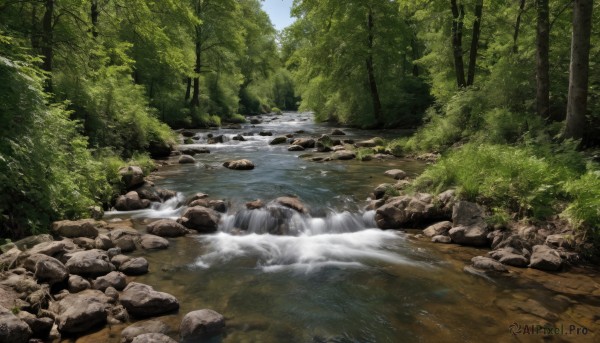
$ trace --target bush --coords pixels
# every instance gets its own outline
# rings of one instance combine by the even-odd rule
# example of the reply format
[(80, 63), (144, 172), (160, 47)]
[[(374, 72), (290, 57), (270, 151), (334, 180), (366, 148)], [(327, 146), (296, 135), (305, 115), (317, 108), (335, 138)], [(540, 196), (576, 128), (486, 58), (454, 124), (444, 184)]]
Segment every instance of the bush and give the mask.
[(243, 115), (239, 114), (233, 114), (225, 119), (224, 121), (230, 123), (234, 123), (239, 124), (246, 123), (246, 119)]
[(375, 154), (375, 152), (373, 149), (369, 148), (358, 148), (356, 152), (356, 159), (361, 161), (365, 161), (367, 159), (371, 156)]
[(276, 107), (274, 107), (271, 109), (271, 113), (272, 112), (278, 115), (282, 115), (282, 110)]
[(597, 170), (588, 172), (578, 179), (568, 182), (565, 187), (566, 191), (572, 199), (564, 214), (576, 227), (583, 227), (589, 230), (596, 237), (600, 235), (600, 171)]

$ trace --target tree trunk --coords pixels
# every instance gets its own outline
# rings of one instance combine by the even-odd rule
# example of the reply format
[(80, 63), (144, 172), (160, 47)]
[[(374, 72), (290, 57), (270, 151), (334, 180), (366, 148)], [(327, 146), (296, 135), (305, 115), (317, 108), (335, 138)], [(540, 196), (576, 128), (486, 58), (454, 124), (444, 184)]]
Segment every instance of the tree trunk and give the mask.
[(419, 75), (419, 66), (414, 62), (420, 58), (419, 50), (418, 45), (417, 39), (413, 37), (411, 40), (412, 60), (413, 64), (412, 73), (414, 77), (418, 77)]
[(92, 36), (95, 38), (99, 37), (98, 36), (98, 27), (97, 29), (98, 23), (99, 12), (98, 7), (98, 0), (92, 0), (91, 5), (91, 10), (90, 14), (92, 25)]
[(191, 89), (192, 79), (191, 77), (187, 77), (186, 84), (185, 102), (187, 103), (189, 101), (191, 93)]
[(526, 0), (520, 0), (518, 15), (517, 15), (514, 33), (513, 36), (513, 53), (517, 54), (518, 50), (518, 37), (520, 32), (520, 28), (522, 15), (524, 11), (525, 3)]
[(382, 125), (382, 108), (378, 91), (375, 75), (373, 63), (373, 52), (372, 52), (374, 40), (373, 31), (374, 25), (374, 21), (372, 11), (369, 7), (368, 19), (367, 17), (368, 39), (368, 47), (369, 51), (368, 56), (366, 60), (366, 65), (368, 76), (370, 90), (373, 106), (373, 111), (377, 126)]
[(45, 84), (45, 90), (48, 92), (52, 92), (53, 87), (52, 82), (53, 56), (53, 20), (54, 4), (54, 0), (45, 0), (45, 11), (42, 24), (42, 30), (43, 28), (41, 47), (43, 58), (42, 69), (48, 72), (47, 78)]
[(587, 102), (588, 94), (590, 40), (592, 21), (593, 0), (575, 0), (573, 8), (573, 23), (571, 49), (571, 55), (568, 98), (567, 107), (567, 117), (564, 137), (578, 139), (584, 138), (586, 123)]
[[(191, 108), (200, 106), (200, 77), (202, 58), (202, 28), (201, 24), (197, 24), (195, 28), (196, 33), (195, 38), (195, 50), (196, 58), (194, 72), (195, 74), (193, 80), (193, 94), (190, 103)], [(198, 18), (202, 18), (202, 1), (198, 0), (196, 4), (196, 14)]]
[(473, 24), (472, 35), (472, 40), (471, 44), (469, 64), (467, 80), (467, 86), (472, 86), (474, 82), (476, 63), (480, 33), (483, 5), (483, 0), (478, 0), (476, 4), (475, 11), (475, 15), (476, 19)]
[(550, 84), (549, 69), (549, 30), (550, 26), (549, 17), (549, 9), (548, 0), (537, 0), (537, 27), (536, 50), (536, 71), (537, 91), (536, 95), (537, 111), (538, 115), (545, 120), (549, 117), (549, 88)]
[(466, 87), (466, 84), (464, 72), (464, 67), (462, 45), (462, 33), (463, 27), (464, 9), (464, 5), (457, 6), (456, 0), (451, 0), (451, 5), (453, 17), (452, 32), (452, 40), (454, 61), (457, 84), (460, 89)]

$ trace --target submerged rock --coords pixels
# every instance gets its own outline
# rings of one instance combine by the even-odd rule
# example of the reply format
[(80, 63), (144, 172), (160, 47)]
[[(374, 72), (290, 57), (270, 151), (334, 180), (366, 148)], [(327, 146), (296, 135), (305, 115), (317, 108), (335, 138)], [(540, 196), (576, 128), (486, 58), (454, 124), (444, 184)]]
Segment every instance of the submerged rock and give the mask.
[(268, 143), (271, 145), (276, 145), (283, 144), (287, 142), (287, 137), (283, 136), (280, 136), (275, 138)]
[(503, 273), (508, 272), (508, 268), (502, 264), (488, 257), (478, 256), (472, 258), (472, 263), (475, 268), (486, 271), (499, 272)]
[(178, 342), (174, 340), (168, 336), (165, 335), (160, 333), (145, 333), (135, 337), (132, 341), (132, 343), (176, 343)]
[(172, 312), (179, 309), (179, 302), (175, 297), (167, 293), (155, 291), (151, 286), (135, 282), (131, 282), (124, 290), (120, 298), (121, 303), (131, 315), (139, 317), (146, 317), (155, 316)]
[(432, 225), (423, 230), (423, 234), (428, 237), (432, 237), (440, 235), (446, 236), (448, 235), (448, 231), (452, 228), (452, 223), (449, 221), (444, 221)]
[(181, 155), (178, 161), (179, 164), (195, 164), (196, 161), (193, 156), (189, 155)]
[(331, 133), (332, 136), (341, 136), (346, 135), (346, 133), (339, 129), (334, 129)]
[(246, 159), (241, 159), (243, 160), (239, 160), (229, 161), (224, 163), (223, 166), (229, 169), (236, 170), (251, 170), (255, 168), (255, 165), (250, 161)]
[(183, 236), (187, 233), (187, 229), (182, 225), (171, 219), (163, 219), (154, 222), (148, 225), (146, 229), (149, 234), (151, 234), (163, 237), (178, 237)]
[(384, 175), (385, 175), (392, 178), (396, 180), (400, 180), (406, 178), (407, 174), (403, 170), (397, 169), (393, 169), (385, 172)]
[(158, 320), (148, 320), (135, 323), (131, 325), (124, 329), (121, 333), (121, 339), (123, 343), (128, 343), (138, 336), (145, 334), (157, 333), (162, 334), (167, 334), (170, 330), (168, 325)]
[(181, 323), (180, 332), (182, 342), (197, 342), (200, 340), (208, 338), (222, 333), (225, 328), (225, 320), (223, 316), (215, 311), (208, 309), (204, 309), (191, 312), (186, 314)]
[(122, 262), (118, 269), (125, 274), (130, 276), (146, 274), (148, 271), (149, 266), (148, 262), (145, 258), (141, 257), (131, 258), (127, 260)]
[(139, 243), (142, 248), (148, 250), (167, 249), (169, 246), (169, 241), (166, 239), (162, 237), (154, 235), (149, 234), (145, 234), (140, 237)]
[(298, 212), (303, 213), (308, 213), (308, 209), (306, 207), (300, 200), (300, 199), (293, 197), (280, 197), (276, 199), (275, 198), (274, 202), (283, 206), (286, 207), (290, 208)]

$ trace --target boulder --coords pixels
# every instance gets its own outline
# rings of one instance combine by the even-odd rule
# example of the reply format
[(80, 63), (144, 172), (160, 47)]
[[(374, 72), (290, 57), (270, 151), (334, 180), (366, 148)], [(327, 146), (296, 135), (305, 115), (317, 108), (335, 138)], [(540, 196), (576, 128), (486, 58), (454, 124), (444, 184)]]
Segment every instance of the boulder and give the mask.
[(209, 309), (203, 309), (187, 313), (184, 317), (181, 323), (180, 332), (182, 342), (196, 342), (222, 333), (225, 328), (225, 319), (221, 314)]
[(180, 146), (178, 150), (180, 151), (182, 155), (195, 156), (193, 155), (200, 154), (210, 154), (210, 150), (208, 148), (202, 147), (201, 147)]
[(178, 221), (179, 223), (188, 228), (203, 233), (211, 233), (217, 230), (220, 219), (219, 213), (211, 209), (205, 207), (199, 206), (194, 206), (196, 207), (191, 207), (186, 210), (183, 215)]
[(187, 155), (181, 155), (179, 159), (178, 158), (178, 163), (181, 164), (194, 164), (196, 161), (193, 156)]
[(204, 193), (197, 193), (187, 199), (186, 202), (187, 206), (188, 205), (197, 200), (201, 199), (205, 199), (209, 197), (209, 195)]
[(101, 250), (108, 250), (114, 247), (114, 243), (112, 241), (108, 236), (103, 234), (99, 234), (96, 238), (94, 242), (94, 248)]
[(160, 333), (145, 333), (135, 337), (131, 342), (134, 343), (179, 343), (168, 336), (165, 335)]
[(8, 243), (0, 246), (0, 252), (6, 252), (11, 249), (16, 247), (18, 249), (24, 251), (31, 248), (43, 243), (48, 243), (54, 241), (52, 235), (46, 234), (39, 235), (35, 235), (26, 237), (15, 242)]
[(263, 208), (265, 205), (263, 201), (259, 199), (256, 200), (251, 202), (247, 202), (245, 205), (248, 210), (251, 210)]
[(77, 238), (73, 238), (72, 242), (82, 249), (85, 250), (95, 249), (96, 247), (95, 240), (90, 238), (84, 237), (79, 237)]
[(251, 120), (250, 118), (250, 123), (254, 125), (261, 124), (262, 122), (261, 120), (256, 118), (252, 118)]
[(58, 241), (46, 242), (35, 245), (34, 247), (27, 251), (30, 254), (42, 254), (54, 257), (65, 253), (69, 250), (76, 249), (75, 245), (69, 240)]
[(452, 228), (448, 233), (452, 240), (454, 242), (461, 245), (476, 246), (484, 246), (490, 244), (487, 237), (489, 232), (488, 233), (487, 227), (483, 227), (475, 225), (472, 226), (460, 226)]
[(330, 135), (335, 136), (341, 136), (346, 135), (346, 133), (339, 129), (334, 129), (331, 133)]
[(218, 135), (216, 136), (208, 137), (207, 142), (207, 144), (216, 144), (223, 143), (224, 141), (224, 136), (222, 135)]
[(488, 225), (485, 220), (483, 212), (481, 208), (477, 204), (465, 201), (459, 201), (454, 205), (452, 213), (452, 220), (455, 227), (448, 232), (453, 242), (463, 245), (480, 246), (484, 246), (489, 244), (488, 235), (490, 231)]
[(16, 316), (9, 310), (0, 305), (0, 342), (7, 343), (21, 343), (28, 342), (32, 334), (30, 327), (23, 321)]
[(135, 282), (131, 282), (124, 290), (120, 299), (121, 303), (127, 310), (129, 314), (138, 317), (145, 317), (161, 315), (175, 311), (179, 309), (179, 302), (175, 297), (167, 293), (155, 291), (151, 286)]
[(38, 254), (33, 256), (42, 257), (37, 259), (34, 270), (34, 277), (40, 282), (47, 283), (51, 285), (62, 282), (68, 278), (69, 274), (64, 264), (58, 260), (49, 256), (41, 254)]
[(276, 145), (283, 144), (287, 142), (287, 137), (283, 136), (279, 136), (273, 139), (268, 143), (271, 145)]
[(303, 214), (308, 213), (308, 209), (306, 207), (300, 200), (300, 199), (293, 197), (280, 197), (276, 199), (275, 198), (274, 202), (280, 205), (285, 207), (290, 208), (298, 212)]
[(78, 293), (87, 289), (91, 289), (91, 285), (89, 281), (78, 275), (70, 275), (68, 281), (68, 291), (71, 293)]
[(492, 259), (492, 258), (480, 256), (472, 257), (472, 263), (474, 267), (480, 270), (487, 271), (496, 272), (500, 272), (504, 273), (508, 272), (508, 268), (502, 264)]
[(145, 321), (141, 321), (133, 324), (124, 329), (121, 333), (121, 342), (125, 343), (129, 343), (136, 337), (143, 334), (156, 333), (163, 334), (167, 334), (170, 330), (168, 325), (158, 320), (149, 320)]
[(378, 146), (383, 145), (384, 141), (380, 138), (376, 137), (368, 140), (359, 141), (354, 144), (357, 148), (365, 147), (363, 148), (372, 148)]
[(331, 151), (331, 147), (334, 145), (331, 139), (328, 135), (322, 135), (315, 143), (315, 148), (316, 148), (318, 152), (327, 152)]
[(305, 149), (314, 148), (315, 146), (315, 140), (311, 138), (301, 138), (294, 140), (291, 145), (295, 145), (303, 147)]
[(392, 178), (396, 180), (400, 180), (406, 178), (407, 176), (406, 172), (402, 171), (404, 170), (397, 169), (393, 169), (385, 172), (384, 175), (385, 175)]
[(126, 279), (126, 275), (120, 272), (114, 271), (103, 276), (96, 278), (93, 282), (93, 288), (104, 292), (107, 288), (112, 287), (117, 290), (120, 291), (124, 289), (127, 283)]
[(4, 270), (13, 268), (17, 265), (17, 261), (18, 261), (22, 253), (19, 249), (15, 247), (9, 250), (0, 256), (0, 270)]
[(288, 147), (288, 151), (304, 151), (305, 149), (305, 148), (299, 145), (292, 145)]
[(448, 244), (453, 242), (449, 236), (441, 235), (437, 235), (433, 237), (432, 237), (431, 241), (434, 243), (439, 243)]
[(95, 238), (98, 234), (98, 230), (97, 228), (98, 222), (92, 219), (86, 219), (82, 220), (72, 221), (67, 220), (54, 222), (52, 225), (52, 230), (54, 234), (64, 237), (71, 238), (82, 237)]
[(338, 160), (351, 160), (356, 158), (356, 154), (354, 152), (346, 150), (340, 150), (333, 153), (332, 158)]
[(262, 131), (258, 133), (260, 134), (258, 135), (263, 136), (271, 136), (274, 134), (270, 131)]
[(486, 225), (482, 209), (477, 205), (477, 204), (465, 201), (459, 201), (454, 205), (452, 213), (452, 219), (454, 226), (469, 226), (476, 225), (482, 227)]
[(131, 191), (124, 195), (119, 196), (115, 204), (115, 208), (119, 211), (130, 211), (143, 209), (147, 208), (151, 205), (151, 201), (146, 199), (141, 199), (138, 193), (134, 191)]
[(224, 163), (223, 162), (223, 166), (229, 169), (236, 170), (251, 170), (255, 168), (255, 166), (250, 160), (244, 159), (240, 159), (242, 160), (238, 160), (228, 161)]
[(563, 247), (567, 249), (572, 249), (574, 244), (574, 240), (569, 236), (571, 235), (559, 234), (552, 234), (554, 235), (549, 235), (546, 237), (545, 244), (552, 247), (556, 248)]
[(114, 266), (110, 263), (108, 255), (103, 251), (95, 249), (92, 250), (75, 252), (67, 254), (68, 260), (65, 265), (68, 270), (71, 274), (82, 275), (104, 275), (114, 270)]
[(452, 227), (452, 223), (449, 221), (444, 221), (432, 225), (423, 230), (423, 234), (428, 237), (432, 237), (440, 235), (448, 236), (448, 232)]
[(136, 189), (136, 193), (137, 192), (141, 199), (146, 199), (152, 202), (163, 202), (167, 200), (177, 196), (177, 192), (165, 189), (159, 187), (155, 187), (153, 184), (147, 183), (141, 187)]
[(120, 265), (118, 269), (125, 274), (132, 276), (146, 274), (148, 271), (148, 266), (149, 268), (148, 262), (145, 258), (141, 257), (132, 258), (124, 262)]
[(242, 141), (240, 142), (245, 141), (247, 140), (240, 134), (237, 135), (231, 138), (233, 139), (231, 140)]
[(154, 235), (149, 234), (145, 234), (140, 237), (139, 243), (140, 245), (143, 249), (150, 250), (167, 249), (169, 246), (169, 241), (166, 239), (162, 237)]
[(70, 294), (66, 296), (58, 302), (51, 305), (50, 309), (57, 314), (56, 319), (58, 329), (61, 333), (72, 334), (78, 334), (86, 332), (96, 327), (105, 323), (107, 319), (107, 310), (109, 307), (108, 303), (110, 299), (101, 292), (96, 290), (88, 290), (75, 294)]
[[(111, 307), (109, 311), (107, 320), (110, 325), (113, 325), (125, 323), (129, 320), (129, 315), (126, 310), (122, 305), (116, 305)], [(118, 291), (111, 287), (109, 287), (104, 293), (113, 300), (113, 303), (116, 303), (118, 301), (119, 295)]]
[(32, 337), (39, 338), (43, 339), (48, 337), (52, 328), (54, 323), (54, 319), (47, 317), (38, 317), (26, 311), (20, 311), (17, 315), (17, 317), (28, 325), (32, 333)]
[(154, 222), (148, 225), (146, 229), (149, 234), (151, 234), (163, 237), (178, 237), (183, 236), (187, 233), (187, 229), (182, 225), (178, 223), (174, 220), (168, 219), (163, 219)]
[(386, 194), (389, 190), (393, 190), (394, 189), (394, 185), (388, 183), (384, 183), (379, 185), (374, 189), (373, 194), (376, 200), (381, 199), (386, 195)]
[(118, 172), (121, 177), (121, 180), (127, 189), (132, 189), (145, 183), (143, 169), (138, 166), (129, 166), (127, 167), (121, 168)]
[(559, 253), (554, 249), (548, 246), (544, 245), (537, 245), (533, 247), (533, 251), (531, 257), (529, 267), (546, 271), (555, 271), (559, 270), (562, 264), (562, 260)]
[(210, 208), (218, 212), (224, 213), (227, 212), (227, 206), (224, 200), (216, 200), (200, 199), (192, 202), (187, 206), (192, 207), (199, 206), (203, 207)]
[(120, 248), (122, 252), (130, 252), (135, 250), (137, 241), (141, 235), (139, 232), (134, 229), (124, 226), (120, 226), (120, 227), (109, 232), (108, 236), (116, 247)]
[(118, 268), (124, 263), (130, 260), (131, 260), (132, 257), (120, 254), (117, 254), (111, 258), (111, 263), (117, 267)]
[(171, 153), (173, 149), (173, 147), (169, 144), (165, 142), (155, 140), (151, 140), (147, 149), (147, 150), (150, 154), (151, 158), (155, 159), (168, 158)]
[(427, 194), (418, 194), (414, 196), (400, 196), (392, 198), (384, 205), (380, 207), (376, 210), (375, 220), (379, 228), (386, 229), (399, 229), (405, 227), (416, 227), (440, 220), (446, 219), (443, 212), (440, 211), (433, 202), (431, 196)]
[(181, 132), (181, 135), (184, 137), (194, 137), (195, 135), (195, 133), (191, 131), (185, 130)]

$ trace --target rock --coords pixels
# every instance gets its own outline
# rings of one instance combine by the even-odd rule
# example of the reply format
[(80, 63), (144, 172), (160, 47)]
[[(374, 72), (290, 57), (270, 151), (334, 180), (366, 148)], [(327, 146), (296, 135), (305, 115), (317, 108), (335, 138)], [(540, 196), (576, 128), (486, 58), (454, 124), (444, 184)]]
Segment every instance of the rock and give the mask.
[(43, 339), (48, 337), (52, 328), (54, 323), (54, 319), (46, 317), (41, 317), (39, 318), (32, 314), (26, 311), (20, 311), (17, 315), (17, 317), (28, 325), (31, 330), (33, 337)]
[(439, 202), (445, 207), (443, 208), (453, 209), (454, 205), (456, 201), (455, 191), (453, 190), (447, 190), (437, 195), (439, 196), (437, 196)]
[(392, 178), (396, 180), (400, 180), (406, 178), (407, 176), (406, 172), (402, 171), (404, 170), (397, 169), (393, 169), (385, 172), (384, 175), (385, 175)]
[(136, 189), (136, 193), (137, 192), (141, 199), (146, 199), (152, 202), (163, 202), (167, 200), (177, 196), (177, 192), (157, 187), (152, 184), (147, 183), (142, 186)]
[(130, 211), (143, 209), (147, 208), (151, 205), (151, 201), (145, 199), (141, 199), (138, 193), (134, 191), (131, 191), (124, 195), (119, 196), (116, 202), (115, 207), (118, 211)]
[(484, 219), (483, 212), (477, 204), (465, 201), (459, 201), (454, 205), (452, 215), (452, 219), (454, 226), (469, 226), (476, 225), (482, 227), (487, 226)]
[(283, 136), (280, 136), (275, 138), (268, 143), (271, 145), (275, 145), (282, 144), (287, 142), (287, 137)]
[(71, 274), (84, 275), (105, 275), (112, 271), (114, 267), (110, 262), (108, 256), (105, 251), (94, 249), (92, 250), (75, 252), (67, 254), (69, 258), (65, 265)]
[(334, 129), (331, 133), (332, 136), (341, 136), (346, 135), (346, 133), (339, 129)]
[(82, 277), (78, 275), (70, 275), (68, 281), (68, 289), (70, 293), (78, 293), (87, 289), (91, 289), (91, 285), (90, 282), (86, 280)]
[(131, 282), (124, 290), (120, 298), (121, 303), (127, 310), (129, 314), (138, 317), (144, 317), (155, 316), (172, 312), (179, 309), (179, 302), (175, 297), (167, 293), (155, 291), (152, 287), (141, 283)]
[(34, 277), (40, 282), (44, 282), (52, 285), (56, 283), (62, 282), (68, 278), (69, 274), (65, 265), (58, 260), (49, 256), (41, 254), (38, 254), (33, 256), (43, 257), (41, 259), (37, 259), (34, 270)]
[(305, 149), (305, 148), (299, 145), (292, 145), (288, 147), (288, 151), (304, 151)]
[(518, 267), (526, 267), (529, 263), (528, 259), (513, 248), (506, 247), (492, 251), (488, 255), (503, 264)]
[(428, 237), (432, 237), (440, 235), (448, 235), (448, 231), (452, 228), (452, 223), (449, 221), (443, 221), (445, 222), (440, 222), (430, 226), (423, 230), (423, 234)]
[(572, 249), (574, 244), (573, 245), (574, 241), (570, 236), (571, 235), (559, 234), (553, 234), (555, 235), (550, 235), (546, 237), (545, 244), (552, 247), (556, 248), (563, 247), (568, 249)]
[(232, 136), (232, 140), (241, 141), (246, 141), (246, 139), (240, 134), (237, 135), (233, 137)]
[(437, 235), (433, 237), (432, 237), (431, 241), (434, 243), (439, 243), (448, 244), (452, 242), (451, 238), (449, 236), (441, 235)]
[(225, 162), (223, 166), (229, 169), (236, 170), (251, 170), (255, 168), (255, 165), (250, 161), (246, 159), (240, 159), (242, 160), (237, 160)]
[(181, 135), (184, 137), (194, 137), (195, 135), (195, 133), (191, 131), (185, 130), (181, 132)]
[(472, 263), (475, 268), (486, 271), (497, 272), (501, 272), (506, 273), (509, 269), (502, 264), (488, 257), (477, 256), (472, 258)]
[(80, 248), (84, 250), (96, 249), (95, 248), (95, 240), (90, 238), (83, 237), (79, 237), (77, 238), (73, 238), (73, 243), (74, 243)]
[(108, 250), (114, 247), (114, 243), (112, 241), (108, 236), (103, 234), (99, 234), (96, 238), (94, 242), (94, 247), (95, 249), (104, 250)]
[(315, 148), (316, 148), (318, 152), (327, 152), (331, 151), (331, 147), (334, 145), (331, 139), (328, 135), (322, 135), (315, 143)]
[(179, 164), (195, 164), (196, 161), (193, 156), (187, 155), (181, 155), (178, 161)]
[(17, 265), (17, 261), (22, 253), (19, 249), (15, 247), (9, 250), (5, 253), (1, 255), (0, 256), (0, 270), (4, 270), (13, 268)]
[(290, 208), (298, 212), (303, 214), (308, 213), (308, 209), (306, 207), (300, 200), (300, 199), (293, 197), (280, 197), (276, 199), (275, 198), (274, 202), (285, 207)]
[(200, 199), (192, 202), (187, 206), (191, 207), (200, 206), (212, 209), (218, 212), (225, 213), (227, 212), (227, 207), (226, 203), (222, 200), (214, 200)]
[(147, 149), (147, 150), (150, 154), (151, 158), (155, 159), (168, 158), (171, 153), (173, 149), (173, 147), (169, 144), (165, 142), (153, 140), (151, 140)]
[(110, 286), (104, 290), (104, 294), (110, 299), (110, 303), (113, 304), (115, 304), (119, 299), (119, 292), (114, 287)]
[(141, 257), (131, 258), (129, 260), (125, 261), (120, 265), (118, 269), (125, 274), (133, 276), (138, 275), (146, 274), (148, 271), (148, 262), (145, 258)]
[(192, 196), (188, 199), (186, 200), (186, 204), (188, 205), (195, 201), (200, 199), (204, 199), (209, 197), (209, 195), (204, 193), (196, 193), (196, 194)]
[(213, 136), (208, 138), (207, 141), (208, 144), (216, 144), (223, 143), (224, 141), (224, 137), (223, 135), (219, 135), (217, 136)]
[(533, 247), (533, 251), (531, 257), (529, 267), (546, 271), (555, 271), (559, 270), (562, 264), (562, 260), (559, 253), (554, 249), (545, 245), (537, 245)]
[(263, 208), (265, 205), (262, 200), (258, 199), (256, 200), (251, 202), (247, 202), (245, 205), (247, 209), (251, 210)]
[(178, 342), (174, 340), (168, 336), (158, 333), (147, 333), (136, 336), (131, 342), (134, 343), (176, 343)]
[(163, 249), (167, 249), (169, 246), (169, 241), (165, 238), (154, 235), (149, 234), (145, 234), (140, 237), (140, 239), (139, 243), (142, 248), (148, 250)]
[(56, 241), (41, 243), (35, 246), (28, 251), (29, 254), (37, 254), (37, 253), (55, 257), (62, 255), (70, 250), (76, 249), (76, 246), (69, 240), (64, 240), (60, 241)]
[(15, 247), (23, 251), (44, 243), (49, 243), (54, 241), (53, 237), (48, 234), (42, 234), (40, 235), (29, 236), (15, 242), (6, 244), (1, 246), (1, 252), (6, 252), (11, 249)]
[(163, 219), (154, 222), (148, 225), (146, 229), (149, 234), (151, 234), (163, 237), (178, 237), (183, 236), (187, 233), (187, 229), (182, 225), (178, 223), (174, 220), (168, 219)]
[(114, 247), (107, 250), (107, 253), (110, 259), (112, 260), (112, 258), (116, 256), (121, 254), (122, 252), (122, 250), (121, 249), (117, 247)]
[(558, 315), (550, 311), (540, 303), (532, 299), (527, 299), (526, 301), (518, 302), (515, 307), (522, 311), (533, 315), (539, 317), (543, 319), (551, 322), (555, 322), (559, 319)]
[(69, 294), (57, 303), (53, 303), (50, 309), (57, 314), (56, 321), (58, 326), (58, 330), (62, 333), (71, 334), (78, 334), (83, 333), (106, 322), (107, 316), (108, 303), (109, 299), (101, 292), (96, 290), (87, 290), (76, 294)]
[(440, 211), (432, 201), (432, 197), (427, 194), (418, 194), (412, 197), (410, 196), (400, 196), (392, 198), (384, 205), (380, 207), (376, 210), (375, 220), (379, 228), (386, 229), (399, 229), (405, 227), (415, 227), (440, 220), (446, 219), (444, 213)]
[(121, 180), (127, 189), (132, 189), (145, 183), (143, 169), (138, 166), (129, 166), (127, 167), (121, 168), (118, 172), (121, 177)]
[(180, 146), (178, 150), (182, 155), (186, 155), (193, 156), (197, 154), (210, 154), (210, 150), (208, 148), (202, 147), (198, 147)]
[(381, 199), (385, 196), (387, 191), (394, 189), (394, 187), (393, 185), (388, 183), (384, 183), (379, 185), (374, 189), (373, 194), (376, 200)]
[(85, 220), (69, 221), (67, 220), (55, 222), (52, 225), (52, 231), (57, 235), (64, 237), (70, 238), (83, 237), (94, 238), (98, 236), (97, 221), (90, 219), (83, 219)]
[(356, 158), (356, 154), (354, 152), (346, 150), (341, 150), (334, 152), (334, 154), (332, 156), (333, 159), (340, 160), (351, 160), (355, 158)]
[(257, 125), (257, 124), (261, 124), (263, 122), (260, 120), (255, 118), (251, 118), (253, 119), (250, 119), (250, 124)]
[(120, 227), (109, 232), (108, 236), (116, 247), (120, 248), (122, 252), (130, 252), (136, 250), (136, 242), (141, 235), (139, 232), (134, 229), (124, 226), (120, 226)]
[(121, 341), (124, 343), (129, 343), (136, 337), (143, 334), (155, 333), (166, 334), (171, 330), (168, 325), (158, 320), (149, 320), (135, 323), (131, 325), (124, 329), (121, 333)]
[(16, 316), (9, 310), (0, 305), (0, 342), (7, 343), (21, 343), (28, 342), (32, 334), (30, 327), (23, 321)]
[(208, 338), (212, 336), (220, 334), (224, 331), (225, 325), (225, 319), (221, 314), (209, 309), (204, 309), (191, 312), (186, 314), (181, 322), (180, 333), (182, 342), (197, 342), (200, 340)]
[(313, 148), (315, 147), (315, 140), (311, 138), (301, 138), (294, 140), (291, 145), (295, 145), (300, 146), (306, 149)]
[(194, 206), (196, 207), (191, 207), (186, 210), (183, 215), (178, 221), (181, 224), (189, 229), (195, 230), (202, 233), (211, 233), (217, 230), (220, 219), (219, 213), (211, 209), (204, 207), (198, 206)]
[(274, 134), (270, 131), (262, 131), (258, 133), (260, 134), (258, 135), (263, 136), (271, 136)]
[(452, 228), (449, 232), (449, 236), (451, 237), (452, 241), (456, 243), (461, 245), (476, 246), (484, 246), (489, 244), (487, 237), (489, 231), (484, 227), (474, 225), (472, 226), (460, 226)]
[(365, 147), (366, 148), (372, 148), (378, 146), (383, 145), (383, 139), (376, 137), (368, 140), (364, 140), (359, 142), (354, 143), (357, 148)]
[(112, 287), (120, 291), (124, 289), (127, 283), (125, 274), (121, 273), (122, 272), (113, 271), (104, 276), (98, 277), (93, 282), (93, 288), (104, 292), (107, 288)]

